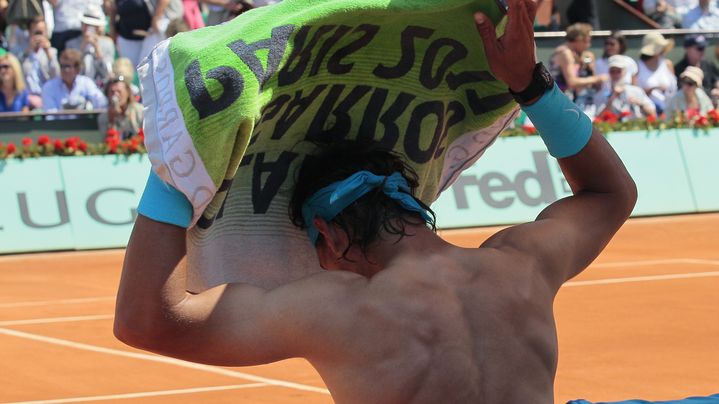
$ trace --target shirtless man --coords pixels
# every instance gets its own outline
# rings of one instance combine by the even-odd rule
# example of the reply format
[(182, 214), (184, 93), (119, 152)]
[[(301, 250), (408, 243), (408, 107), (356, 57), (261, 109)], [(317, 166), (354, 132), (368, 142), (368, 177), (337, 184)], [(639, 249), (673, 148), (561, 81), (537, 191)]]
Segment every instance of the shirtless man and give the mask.
[(542, 72), (527, 55), (533, 54), (532, 22), (536, 4), (529, 0), (511, 0), (507, 34), (497, 41), (494, 28), (481, 14), (475, 17), (493, 72), (513, 89), (559, 163), (575, 194), (544, 209), (536, 221), (502, 230), (474, 250), (450, 245), (435, 234), (432, 214), (410, 194), (416, 183), (399, 158), (384, 152), (355, 150), (318, 159), (308, 159), (300, 173), (293, 200), (293, 218), (307, 228), (324, 271), (269, 291), (245, 284), (226, 284), (199, 294), (188, 294), (185, 285), (185, 229), (139, 217), (129, 244), (118, 297), (115, 331), (117, 338), (136, 347), (187, 360), (225, 366), (257, 365), (295, 357), (305, 357), (319, 372), (337, 403), (552, 403), (558, 348), (552, 308), (554, 297), (562, 284), (588, 266), (629, 216), (636, 200), (636, 186), (613, 150), (557, 88), (541, 84)]

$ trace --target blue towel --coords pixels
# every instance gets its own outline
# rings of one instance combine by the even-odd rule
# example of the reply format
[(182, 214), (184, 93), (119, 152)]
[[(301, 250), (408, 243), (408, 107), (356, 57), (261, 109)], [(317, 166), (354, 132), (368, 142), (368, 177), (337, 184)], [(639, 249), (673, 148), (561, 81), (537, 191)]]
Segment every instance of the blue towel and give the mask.
[(592, 403), (583, 399), (570, 401), (566, 404), (719, 404), (719, 394), (715, 394), (707, 397), (692, 397), (680, 400), (660, 401), (632, 400), (616, 402), (602, 402)]

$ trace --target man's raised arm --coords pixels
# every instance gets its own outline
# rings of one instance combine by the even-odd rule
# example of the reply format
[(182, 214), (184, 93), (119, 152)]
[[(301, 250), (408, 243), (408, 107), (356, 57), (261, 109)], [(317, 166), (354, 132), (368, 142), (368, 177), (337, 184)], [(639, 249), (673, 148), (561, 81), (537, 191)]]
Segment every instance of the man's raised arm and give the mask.
[(131, 346), (165, 355), (198, 362), (221, 365), (242, 365), (264, 363), (285, 358), (291, 355), (294, 348), (291, 344), (272, 340), (279, 339), (285, 333), (283, 317), (294, 313), (282, 309), (284, 302), (268, 299), (268, 291), (249, 285), (222, 285), (198, 294), (192, 294), (186, 291), (186, 226), (189, 222), (190, 207), (179, 192), (159, 179), (155, 174), (151, 174), (138, 210), (140, 214), (135, 224), (127, 249), (117, 298), (114, 331), (117, 338)]
[[(138, 210), (140, 214), (135, 224), (126, 252), (117, 300), (114, 329), (116, 337), (129, 345), (160, 354), (202, 363), (230, 366), (256, 365), (298, 356), (320, 358), (333, 352), (326, 340), (342, 341), (332, 336), (346, 333), (356, 325), (349, 313), (353, 306), (344, 301), (357, 291), (357, 280), (348, 281), (346, 274), (319, 273), (271, 290), (238, 283), (218, 286), (198, 294), (188, 293), (186, 285), (186, 227), (191, 207), (183, 205), (181, 194), (152, 173)], [(297, 337), (318, 332), (319, 336), (310, 339)], [(244, 264), (238, 261), (238, 271)]]
[(533, 268), (540, 270), (554, 290), (558, 289), (563, 282), (579, 273), (594, 260), (629, 216), (636, 202), (637, 193), (635, 184), (619, 158), (601, 134), (594, 130), (590, 119), (560, 91), (542, 67), (534, 63), (533, 21), (536, 11), (536, 0), (509, 0), (509, 21), (503, 37), (496, 39), (494, 25), (480, 13), (476, 17), (478, 29), (482, 38), (492, 71), (496, 77), (508, 84), (523, 109), (534, 123), (552, 155), (557, 158), (574, 195), (554, 203), (545, 209), (534, 222), (506, 229), (488, 240), (483, 246), (493, 247), (526, 257)]

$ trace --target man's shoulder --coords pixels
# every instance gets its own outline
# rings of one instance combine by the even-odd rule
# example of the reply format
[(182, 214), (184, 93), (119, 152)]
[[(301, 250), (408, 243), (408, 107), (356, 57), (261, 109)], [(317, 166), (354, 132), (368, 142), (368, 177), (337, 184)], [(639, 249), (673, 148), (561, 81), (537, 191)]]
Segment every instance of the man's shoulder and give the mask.
[(58, 89), (61, 83), (62, 79), (58, 76), (51, 79), (47, 81), (43, 84), (42, 89), (44, 91), (54, 91)]
[(84, 87), (88, 87), (94, 89), (98, 88), (96, 83), (90, 77), (83, 75), (77, 75), (75, 79), (76, 83)]

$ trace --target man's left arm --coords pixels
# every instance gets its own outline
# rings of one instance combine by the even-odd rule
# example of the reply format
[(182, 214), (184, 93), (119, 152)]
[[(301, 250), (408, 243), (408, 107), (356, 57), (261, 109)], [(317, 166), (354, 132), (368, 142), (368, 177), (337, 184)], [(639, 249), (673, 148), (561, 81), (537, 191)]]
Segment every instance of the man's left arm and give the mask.
[(84, 80), (86, 84), (87, 88), (87, 94), (86, 98), (90, 100), (94, 109), (102, 109), (107, 107), (107, 99), (105, 95), (90, 78), (84, 77), (88, 80)]
[[(355, 296), (367, 282), (362, 277), (324, 272), (269, 290), (245, 284), (225, 284), (194, 295), (186, 290), (186, 228), (153, 220), (140, 214), (136, 222), (127, 249), (117, 298), (114, 331), (116, 337), (129, 345), (164, 355), (201, 363), (224, 366), (247, 366), (268, 363), (293, 357), (322, 358), (340, 353), (344, 345), (334, 343), (359, 324), (353, 316)], [(238, 262), (238, 267), (246, 263)]]
[(207, 364), (233, 366), (255, 365), (288, 358), (292, 352), (289, 340), (283, 345), (274, 341), (285, 332), (277, 321), (278, 315), (267, 301), (267, 291), (248, 285), (222, 285), (196, 295), (186, 291), (185, 245), (186, 230), (180, 227), (155, 221), (139, 214), (127, 248), (117, 299), (114, 332), (118, 339), (132, 346), (164, 355)]

